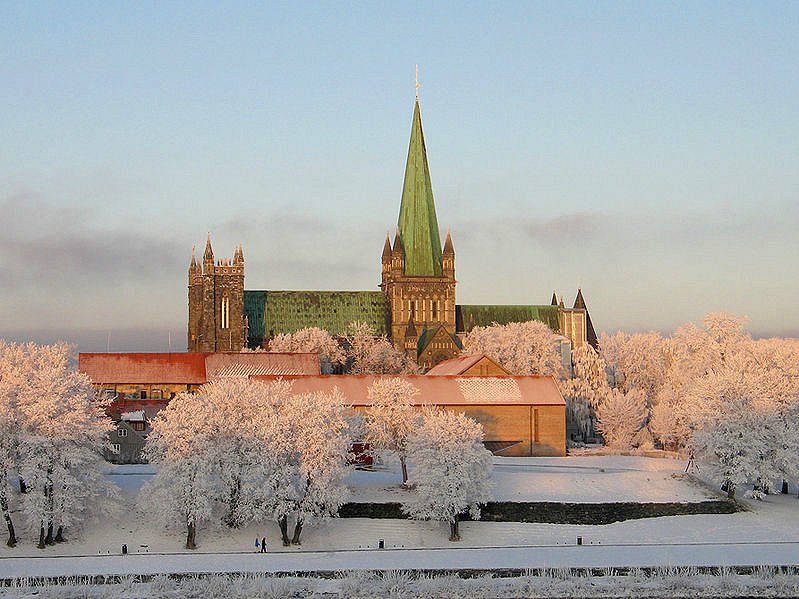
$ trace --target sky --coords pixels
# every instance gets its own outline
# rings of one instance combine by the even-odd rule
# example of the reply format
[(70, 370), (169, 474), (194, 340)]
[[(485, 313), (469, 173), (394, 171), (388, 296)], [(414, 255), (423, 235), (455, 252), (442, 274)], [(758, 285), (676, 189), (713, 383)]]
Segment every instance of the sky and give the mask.
[(421, 107), (439, 225), (452, 233), (456, 253), (459, 303), (548, 304), (554, 290), (570, 305), (581, 286), (597, 331), (671, 330), (715, 310), (746, 315), (756, 336), (799, 336), (799, 240), (799, 2), (412, 3), (0, 2), (0, 270), (0, 339), (75, 342), (82, 351), (185, 350), (187, 312), (186, 279), (193, 244), (201, 252), (210, 231), (217, 257), (231, 257), (238, 242), (244, 244), (247, 289), (377, 289), (384, 236), (396, 226), (413, 109), (415, 65), (419, 64)]

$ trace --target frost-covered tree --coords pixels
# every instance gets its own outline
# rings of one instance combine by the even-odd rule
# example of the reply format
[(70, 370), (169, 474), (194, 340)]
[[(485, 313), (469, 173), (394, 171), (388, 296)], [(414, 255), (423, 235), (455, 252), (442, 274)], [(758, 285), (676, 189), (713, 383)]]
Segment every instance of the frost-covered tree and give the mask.
[(386, 378), (375, 381), (368, 390), (370, 406), (365, 416), (366, 434), (365, 441), (378, 450), (392, 451), (400, 458), (404, 486), (408, 482), (407, 462), (408, 438), (417, 427), (422, 416), (414, 406), (414, 397), (420, 392), (414, 385), (406, 380), (397, 378)]
[(321, 360), (335, 366), (343, 365), (347, 357), (339, 342), (326, 330), (316, 327), (308, 327), (289, 334), (278, 334), (268, 342), (268, 348), (270, 352), (305, 352), (318, 354)]
[(18, 472), (18, 460), (20, 429), (17, 404), (17, 394), (25, 379), (21, 374), (23, 367), (23, 351), (21, 347), (15, 344), (8, 344), (0, 339), (0, 509), (8, 531), (7, 546), (15, 547), (17, 540), (16, 533), (11, 514), (9, 502), (10, 480), (12, 473)]
[(404, 374), (417, 372), (418, 368), (405, 354), (399, 350), (384, 336), (376, 335), (374, 327), (368, 323), (352, 322), (349, 327), (346, 339), (347, 370), (348, 374), (369, 374), (373, 375), (386, 374)]
[(28, 343), (22, 350), (19, 373), (25, 378), (17, 390), (18, 425), (20, 433), (17, 446), (19, 471), (29, 491), (23, 502), (23, 510), (31, 527), (39, 533), (38, 547), (43, 548), (48, 544), (62, 541), (64, 528), (80, 525), (88, 515), (110, 511), (116, 502), (115, 487), (103, 477), (104, 462), (102, 455), (112, 423), (104, 413), (105, 403), (95, 393), (88, 377), (73, 368), (71, 347), (65, 344), (39, 346)]
[(670, 399), (663, 399), (656, 404), (651, 410), (649, 428), (653, 436), (661, 445), (665, 449), (677, 450), (682, 442), (687, 438), (688, 431)]
[(147, 460), (159, 466), (157, 474), (142, 487), (139, 497), (141, 508), (161, 523), (169, 527), (178, 522), (186, 529), (186, 549), (196, 549), (197, 526), (209, 520), (212, 514), (214, 499), (218, 492), (218, 482), (215, 469), (214, 452), (211, 443), (214, 416), (208, 409), (208, 402), (202, 394), (181, 393), (171, 400), (167, 406), (152, 423), (152, 431), (144, 451)]
[(522, 375), (552, 375), (557, 381), (563, 374), (560, 346), (563, 338), (556, 334), (544, 323), (537, 321), (529, 321), (520, 323), (510, 323), (505, 325), (493, 324), (487, 327), (475, 327), (469, 332), (464, 340), (464, 355), (471, 355), (485, 353), (513, 374)]
[(422, 423), (409, 440), (409, 459), (413, 465), (410, 482), (415, 493), (401, 508), (414, 519), (450, 522), (450, 541), (460, 540), (458, 518), (467, 511), (473, 519), (479, 518), (481, 504), (491, 500), (491, 483), (492, 455), (483, 445), (483, 430), (481, 425), (463, 414), (437, 409), (432, 409), (425, 412)]
[(610, 393), (610, 387), (607, 380), (605, 364), (601, 356), (589, 345), (585, 345), (574, 350), (572, 354), (573, 372), (573, 377), (561, 382), (560, 387), (567, 404), (567, 413), (569, 421), (575, 423), (583, 437), (592, 437), (596, 418), (596, 409)]
[(332, 393), (309, 393), (292, 395), (290, 401), (285, 405), (284, 422), (288, 422), (292, 432), (298, 459), (291, 492), (283, 495), (292, 500), (296, 526), (290, 543), (299, 545), (302, 529), (308, 525), (335, 517), (349, 494), (344, 479), (349, 470), (348, 465), (351, 443), (342, 395), (337, 390)]
[(632, 447), (637, 434), (643, 428), (647, 414), (645, 396), (641, 391), (633, 390), (625, 393), (615, 388), (597, 408), (598, 428), (603, 436), (606, 445), (620, 449), (628, 449)]
[(220, 485), (218, 498), (225, 511), (221, 522), (230, 527), (239, 527), (260, 519), (275, 468), (276, 445), (283, 439), (283, 433), (272, 416), (274, 412), (274, 402), (282, 389), (284, 399), (288, 385), (273, 385), (234, 378), (213, 382), (203, 386), (199, 392), (206, 401), (208, 435), (206, 449), (217, 473)]
[(602, 334), (599, 341), (602, 357), (606, 364), (609, 379), (612, 387), (617, 388), (625, 392), (634, 389), (642, 391), (651, 405), (665, 382), (670, 365), (669, 341), (656, 332), (628, 334), (619, 332), (614, 335)]

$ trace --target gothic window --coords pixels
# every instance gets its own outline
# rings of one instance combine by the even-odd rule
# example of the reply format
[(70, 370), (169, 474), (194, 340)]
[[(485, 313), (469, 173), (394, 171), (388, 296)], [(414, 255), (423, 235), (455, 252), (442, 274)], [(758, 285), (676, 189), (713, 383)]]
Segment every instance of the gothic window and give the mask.
[(438, 318), (438, 300), (432, 300), (432, 320), (437, 320)]
[(111, 446), (111, 450), (113, 454), (120, 454), (121, 448), (120, 444), (118, 443), (112, 443)]
[(229, 328), (229, 299), (224, 297), (221, 301), (221, 328), (225, 329)]

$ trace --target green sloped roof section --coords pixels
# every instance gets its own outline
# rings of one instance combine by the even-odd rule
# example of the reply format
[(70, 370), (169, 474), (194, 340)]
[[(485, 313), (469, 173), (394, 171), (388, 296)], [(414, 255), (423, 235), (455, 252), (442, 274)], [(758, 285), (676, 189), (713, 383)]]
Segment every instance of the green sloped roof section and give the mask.
[(387, 335), (389, 331), (390, 310), (387, 298), (381, 291), (256, 291), (246, 290), (244, 294), (245, 313), (248, 317), (249, 329), (248, 336), (252, 339), (265, 339), (283, 333), (292, 333), (307, 327), (319, 327), (335, 335), (344, 335), (350, 323), (354, 321), (365, 322), (373, 326), (377, 335)]
[(495, 323), (504, 325), (513, 322), (524, 322), (534, 320), (547, 324), (553, 331), (560, 332), (559, 311), (559, 306), (543, 305), (458, 305), (463, 331), (467, 332), (472, 330), (475, 326), (489, 326)]
[(405, 276), (442, 276), (442, 251), (422, 126), (418, 97), (415, 104), (398, 224), (401, 241), (405, 256)]
[[(425, 327), (422, 334), (417, 341), (417, 357), (421, 355), (424, 350), (427, 346), (438, 333), (440, 329), (444, 328), (442, 324), (433, 328)], [(452, 339), (454, 344), (462, 351), (464, 347), (463, 344), (456, 334), (452, 334), (446, 331), (448, 336)]]

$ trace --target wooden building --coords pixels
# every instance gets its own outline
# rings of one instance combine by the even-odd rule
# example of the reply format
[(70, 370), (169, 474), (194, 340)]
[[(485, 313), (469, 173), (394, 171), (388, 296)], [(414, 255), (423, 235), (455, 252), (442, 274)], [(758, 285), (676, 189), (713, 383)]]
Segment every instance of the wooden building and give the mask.
[(81, 352), (79, 356), (79, 371), (89, 375), (96, 389), (101, 390), (114, 399), (108, 411), (113, 418), (125, 412), (143, 411), (148, 423), (178, 392), (195, 391), (202, 385), (208, 382), (228, 377), (246, 377), (256, 375), (317, 375), (321, 374), (318, 354), (308, 353), (276, 353), (254, 352), (202, 353), (198, 352), (180, 353), (89, 353)]
[[(429, 375), (396, 375), (420, 389), (414, 401), (416, 406), (435, 405), (447, 410), (461, 412), (483, 424), (485, 445), (498, 456), (562, 456), (566, 455), (565, 402), (553, 378), (545, 376), (479, 376)], [(358, 411), (365, 411), (369, 409), (368, 388), (377, 380), (387, 376), (355, 375), (325, 375), (292, 377), (256, 376), (251, 378), (267, 381), (280, 379), (291, 380), (295, 393), (340, 391), (348, 404)]]

